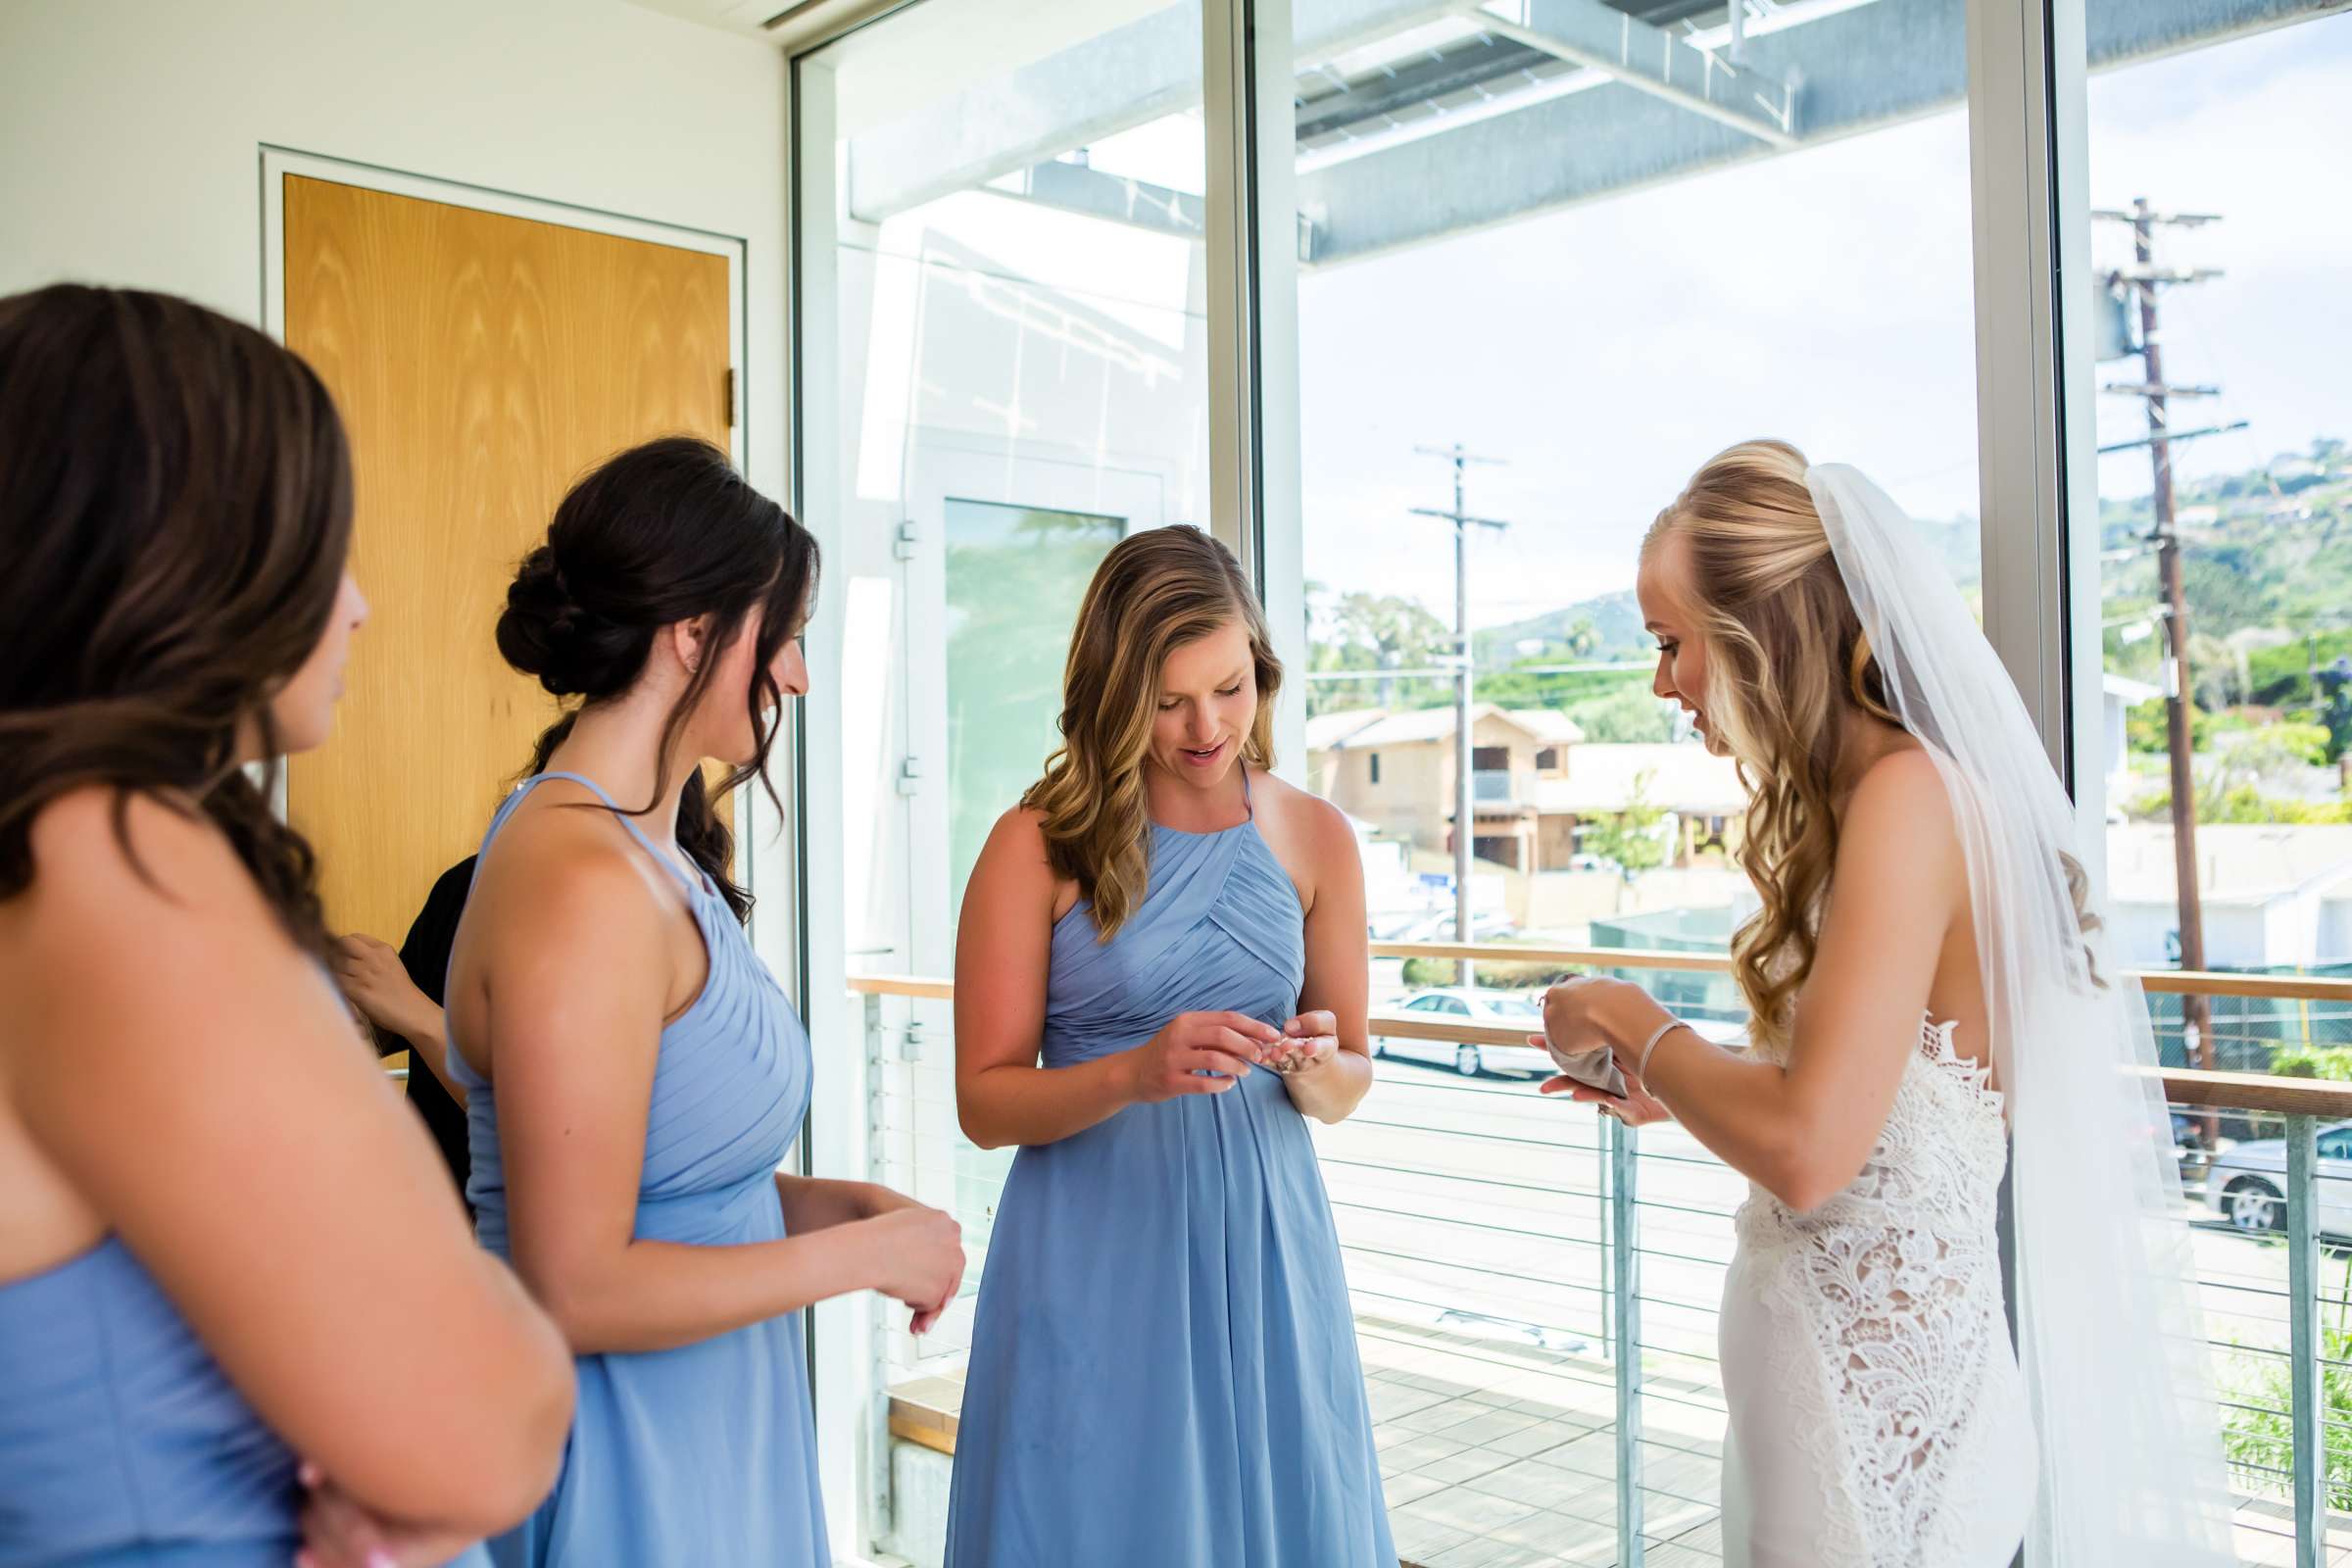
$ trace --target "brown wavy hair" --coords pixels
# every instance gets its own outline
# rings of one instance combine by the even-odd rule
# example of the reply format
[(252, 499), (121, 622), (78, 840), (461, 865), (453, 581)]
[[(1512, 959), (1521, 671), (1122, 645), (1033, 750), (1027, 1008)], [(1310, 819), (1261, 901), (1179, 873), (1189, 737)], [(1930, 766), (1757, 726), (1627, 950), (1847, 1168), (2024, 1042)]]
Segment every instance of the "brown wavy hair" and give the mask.
[(1040, 812), (1049, 859), (1057, 875), (1074, 880), (1091, 906), (1100, 940), (1108, 941), (1140, 905), (1148, 888), (1150, 838), (1144, 772), (1162, 671), (1170, 652), (1234, 623), (1245, 627), (1252, 654), (1258, 708), (1240, 754), (1245, 766), (1273, 767), (1272, 715), (1283, 675), (1256, 599), (1232, 552), (1197, 527), (1181, 525), (1135, 532), (1111, 549), (1101, 564), (1082, 601), (1065, 668), (1060, 746), (1048, 758), (1043, 777), (1024, 793), (1020, 805)]
[(1738, 859), (1759, 893), (1761, 907), (1733, 938), (1734, 973), (1752, 1012), (1751, 1033), (1760, 1044), (1785, 1043), (1792, 1003), (1816, 961), (1819, 920), (1840, 839), (1835, 796), (1851, 710), (1901, 728), (1884, 677), (1840, 576), (1825, 527), (1805, 481), (1807, 459), (1788, 442), (1758, 439), (1730, 448), (1706, 463), (1653, 523), (1642, 546), (1644, 559), (1670, 537), (1683, 545), (1708, 661), (1708, 691), (1700, 698), (1710, 724), (1732, 754), (1750, 798)]
[[(279, 740), (269, 706), (324, 634), (338, 595), (352, 532), (353, 480), (344, 431), (327, 390), (306, 363), (260, 332), (182, 299), (147, 292), (61, 284), (0, 300), (0, 901), (26, 891), (35, 875), (29, 834), (40, 809), (64, 794), (95, 784), (113, 789), (115, 836), (136, 867), (126, 820), (131, 796), (143, 795), (220, 830), (290, 935), (315, 955), (326, 950), (311, 847), (270, 809)], [(260, 778), (239, 762), (258, 740)]]

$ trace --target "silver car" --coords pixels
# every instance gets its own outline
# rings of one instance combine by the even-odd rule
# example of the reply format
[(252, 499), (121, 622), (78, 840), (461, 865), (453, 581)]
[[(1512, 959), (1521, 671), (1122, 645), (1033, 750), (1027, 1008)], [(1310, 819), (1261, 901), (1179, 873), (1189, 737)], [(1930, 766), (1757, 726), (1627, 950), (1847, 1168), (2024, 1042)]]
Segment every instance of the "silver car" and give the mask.
[[(2207, 1176), (2204, 1199), (2208, 1206), (2241, 1232), (2262, 1233), (2284, 1228), (2287, 1186), (2285, 1145), (2281, 1138), (2241, 1142), (2214, 1155)], [(2323, 1127), (2318, 1131), (2315, 1185), (2318, 1190), (2317, 1229), (2324, 1236), (2352, 1238), (2352, 1121)]]
[[(1547, 1052), (1529, 1045), (1484, 1046), (1373, 1034), (1370, 1043), (1373, 1056), (1424, 1061), (1450, 1067), (1464, 1077), (1477, 1077), (1489, 1072), (1524, 1078), (1548, 1076), (1553, 1071)], [(1542, 1032), (1541, 991), (1509, 991), (1480, 987), (1451, 987), (1415, 992), (1398, 1010), (1406, 1013), (1435, 1015), (1433, 1021), (1449, 1020), (1536, 1033)]]

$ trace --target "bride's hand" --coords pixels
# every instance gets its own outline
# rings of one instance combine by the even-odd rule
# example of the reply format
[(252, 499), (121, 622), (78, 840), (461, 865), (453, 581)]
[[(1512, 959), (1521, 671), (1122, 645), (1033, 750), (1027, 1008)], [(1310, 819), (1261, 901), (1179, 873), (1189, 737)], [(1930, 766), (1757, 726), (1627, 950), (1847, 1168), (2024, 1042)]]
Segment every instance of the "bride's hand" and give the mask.
[[(1639, 1077), (1629, 1071), (1623, 1071), (1628, 1093), (1624, 1098), (1614, 1097), (1564, 1074), (1551, 1077), (1540, 1085), (1540, 1093), (1550, 1096), (1566, 1094), (1572, 1102), (1594, 1104), (1603, 1114), (1612, 1116), (1630, 1126), (1639, 1127), (1675, 1119), (1671, 1110), (1648, 1093)], [(1542, 1049), (1545, 1044), (1545, 1036), (1530, 1035), (1530, 1044)]]
[(1548, 1047), (1554, 1057), (1579, 1056), (1604, 1048), (1616, 1052), (1624, 1048), (1615, 1020), (1637, 998), (1646, 1003), (1647, 995), (1628, 981), (1582, 975), (1548, 987), (1543, 1001), (1544, 1033), (1535, 1042)]

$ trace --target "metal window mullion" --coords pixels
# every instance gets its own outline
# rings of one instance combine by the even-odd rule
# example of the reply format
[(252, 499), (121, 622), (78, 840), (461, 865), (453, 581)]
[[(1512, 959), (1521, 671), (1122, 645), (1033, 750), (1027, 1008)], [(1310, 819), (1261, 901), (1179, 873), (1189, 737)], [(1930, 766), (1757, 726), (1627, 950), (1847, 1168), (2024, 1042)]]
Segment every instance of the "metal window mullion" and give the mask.
[[(2099, 761), (2098, 565), (2095, 528), (2070, 528), (2069, 517), (2096, 517), (2095, 433), (2090, 416), (2094, 353), (2085, 296), (2089, 247), (2085, 0), (1967, 0), (1968, 89), (1984, 628), (2016, 683), (2087, 830), (2104, 827), (2103, 769)], [(2086, 830), (2083, 847), (2098, 872), (2103, 832)]]
[[(1203, 117), (1206, 146), (1205, 241), (1210, 484), (1207, 528), (1234, 551), (1259, 592), (1278, 658), (1289, 670), (1303, 671), (1306, 663), (1298, 411), (1295, 80), (1292, 0), (1202, 0)], [(1279, 767), (1297, 782), (1304, 783), (1305, 682), (1294, 677), (1276, 699), (1275, 745)]]

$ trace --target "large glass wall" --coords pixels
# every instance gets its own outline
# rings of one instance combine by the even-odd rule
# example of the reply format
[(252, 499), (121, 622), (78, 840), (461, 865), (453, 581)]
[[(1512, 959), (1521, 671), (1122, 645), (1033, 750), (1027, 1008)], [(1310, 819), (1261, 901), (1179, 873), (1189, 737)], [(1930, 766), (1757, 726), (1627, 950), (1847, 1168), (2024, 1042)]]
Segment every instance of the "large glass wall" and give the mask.
[[(964, 882), (993, 823), (1038, 776), (1054, 743), (1064, 656), (1080, 595), (1102, 553), (1131, 529), (1209, 521), (1200, 0), (1171, 5), (935, 0), (865, 27), (799, 63), (802, 318), (808, 519), (827, 545), (825, 594), (843, 604), (841, 747), (815, 749), (840, 798), (851, 973), (945, 982)], [(867, 999), (852, 1011), (865, 1037), (866, 1174), (958, 1215), (971, 1258), (960, 1302), (920, 1341), (898, 1312), (875, 1314), (873, 1381), (953, 1413), (997, 1199), (1011, 1152), (980, 1152), (960, 1136), (954, 1103), (952, 1005), (940, 995)], [(906, 1513), (912, 1556), (937, 1553), (920, 1513)], [(868, 1493), (887, 1486), (886, 1450), (866, 1453)], [(865, 1533), (891, 1545), (894, 1510), (882, 1509)]]
[[(1632, 592), (1642, 535), (1701, 461), (1740, 439), (1775, 436), (1877, 474), (1932, 533), (1965, 592), (1978, 592), (1978, 460), (1965, 60), (1958, 9), (1910, 0), (1733, 18), (1719, 3), (1608, 11), (1624, 52), (1595, 64), (1593, 8), (1537, 2), (1466, 11), (1371, 39), (1316, 37), (1313, 7), (1298, 7), (1300, 430), (1312, 777), (1360, 825), (1376, 937), (1455, 938), (1458, 730), (1465, 708), (1471, 729), (1469, 938), (1542, 948), (1722, 951), (1752, 899), (1732, 856), (1744, 795), (1734, 770), (1649, 692), (1657, 655)], [(1670, 1127), (1642, 1134), (1639, 1339), (1613, 1321), (1608, 1164), (1592, 1115), (1531, 1093), (1539, 1055), (1390, 1039), (1367, 1112), (1318, 1134), (1348, 1262), (1397, 1544), (1408, 1561), (1555, 1563), (1612, 1560), (1619, 1546), (1619, 1466), (1635, 1466), (1650, 1561), (1716, 1561), (1722, 1401), (1713, 1318), (1742, 1183)], [(1529, 1018), (1556, 961), (1480, 963), (1468, 985), (1442, 959), (1376, 959), (1376, 1005), (1495, 1021)], [(1726, 974), (1637, 974), (1728, 1037), (1743, 1016)], [(1638, 1442), (1620, 1442), (1616, 1387), (1627, 1362), (1643, 1389)]]
[[(2352, 170), (2327, 150), (2352, 142), (2352, 16), (2194, 0), (2160, 7), (2087, 0), (2089, 212), (2091, 270), (2081, 303), (2096, 322), (2095, 406), (2097, 511), (2071, 523), (2096, 539), (2104, 690), (2077, 721), (2102, 725), (2107, 872), (2119, 957), (2131, 967), (2333, 976), (2352, 968), (2352, 383), (2338, 369), (2352, 354), (2352, 318), (2339, 301), (2352, 241)], [(2256, 1168), (2278, 1124), (2226, 1115), (2181, 1119), (2204, 1207), (2195, 1241), (2223, 1389), (2225, 1444), (2241, 1493), (2239, 1543), (2249, 1560), (2290, 1561), (2289, 1297), (2284, 1249), (2275, 1244), (2286, 1183)], [(2169, 1064), (2338, 1079), (2352, 1077), (2352, 1007), (2304, 1000), (2151, 998), (2158, 1042)], [(2352, 1504), (2352, 1451), (2333, 1429), (2326, 1437), (2328, 1506)], [(2348, 1286), (2341, 1263), (2321, 1269), (2319, 1312), (2340, 1331)], [(2352, 1397), (2342, 1344), (2324, 1348), (2324, 1409)], [(2340, 1229), (2339, 1200), (2323, 1181), (2322, 1230)], [(2342, 1135), (2322, 1134), (2326, 1165)]]
[[(810, 753), (839, 791), (850, 970), (905, 982), (863, 1006), (868, 1170), (963, 1218), (976, 1289), (1006, 1156), (976, 1152), (956, 1131), (948, 1003), (956, 913), (977, 844), (1044, 760), (1075, 598), (1101, 553), (1129, 529), (1185, 521), (1243, 536), (1210, 503), (1216, 421), (1246, 412), (1263, 474), (1298, 474), (1299, 508), (1266, 490), (1256, 523), (1303, 566), (1299, 592), (1271, 564), (1268, 612), (1302, 650), (1305, 726), (1283, 762), (1355, 822), (1376, 943), (1452, 941), (1625, 953), (1622, 969), (1729, 1043), (1744, 1020), (1719, 956), (1753, 900), (1738, 867), (1740, 781), (1648, 691), (1655, 655), (1631, 593), (1642, 533), (1701, 461), (1735, 440), (1769, 435), (1866, 469), (1907, 507), (1981, 610), (2057, 526), (2013, 508), (2019, 433), (2058, 421), (1996, 394), (1996, 237), (2091, 235), (2092, 276), (2063, 281), (2063, 312), (2099, 320), (2096, 410), (2066, 409), (2070, 439), (2097, 468), (2095, 530), (2104, 683), (2072, 697), (2101, 799), (2119, 955), (2129, 966), (2352, 971), (2352, 828), (2339, 760), (2352, 741), (2352, 410), (2335, 278), (2352, 244), (2349, 20), (2296, 0), (2078, 0), (2088, 44), (2088, 210), (2048, 214), (1988, 150), (2013, 129), (1983, 119), (2006, 44), (1967, 1), (1293, 0), (1287, 6), (924, 0), (799, 61), (801, 324), (806, 487), (843, 612), (841, 747)], [(1670, 1127), (1614, 1151), (1586, 1112), (1534, 1096), (1532, 1053), (1378, 1030), (1377, 1087), (1357, 1116), (1315, 1134), (1345, 1253), (1397, 1546), (1426, 1568), (1717, 1562), (1723, 1399), (1714, 1323), (1741, 1181)], [(2260, 1148), (2266, 1124), (2186, 1116), (2188, 1206), (2228, 1378), (2248, 1561), (2273, 1561), (2285, 1453), (2278, 1195), (2206, 1160)], [(938, 1476), (969, 1327), (969, 1300), (925, 1342), (880, 1330), (870, 1392), (897, 1395), (904, 1431), (856, 1461), (890, 1500), (865, 1536), (918, 1564), (937, 1561)], [(2317, 1003), (2150, 1000), (2168, 1060), (2352, 1078), (2352, 1024)], [(1515, 1030), (1563, 959), (1376, 957), (1374, 1008), (1404, 1019)], [(2183, 666), (2180, 763), (2197, 808), (2195, 921), (2183, 921), (2165, 694)], [(1280, 18), (1291, 41), (1269, 78), (1263, 26), (1220, 80), (1201, 61), (1250, 13)], [(1254, 273), (1210, 241), (1227, 230), (1298, 250)], [(1212, 319), (1232, 276), (1275, 281), (1250, 320)], [(2052, 669), (2067, 658), (2000, 622), (2012, 667)], [(1288, 122), (1250, 126), (1236, 90), (1271, 106), (1288, 90)], [(2080, 160), (2084, 129), (2059, 113), (2054, 161)], [(1286, 225), (1264, 221), (1261, 186), (1287, 186)], [(2155, 534), (2176, 542), (2178, 616)]]

